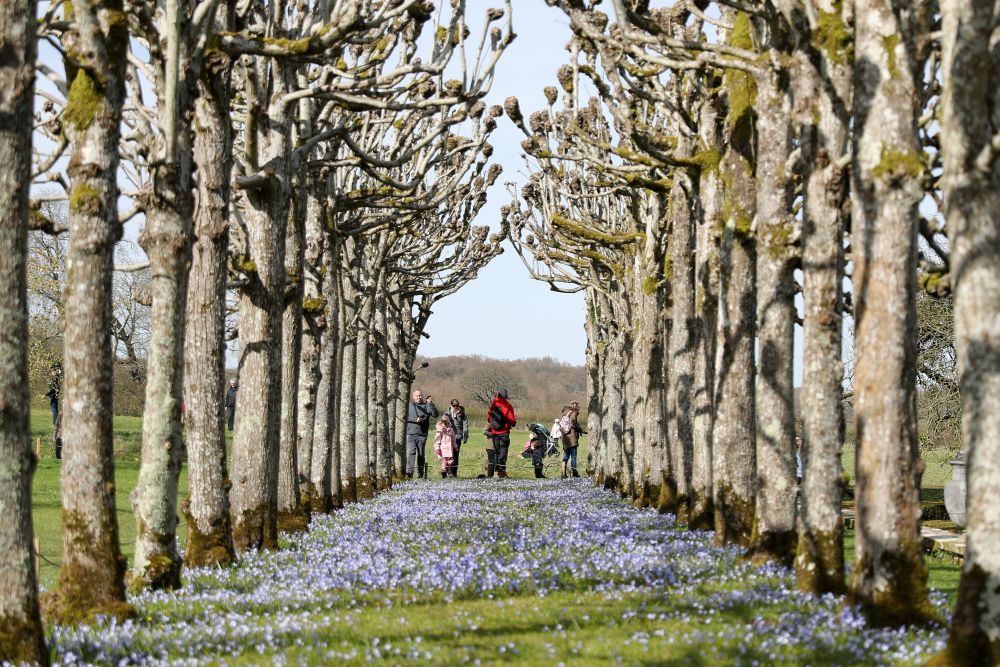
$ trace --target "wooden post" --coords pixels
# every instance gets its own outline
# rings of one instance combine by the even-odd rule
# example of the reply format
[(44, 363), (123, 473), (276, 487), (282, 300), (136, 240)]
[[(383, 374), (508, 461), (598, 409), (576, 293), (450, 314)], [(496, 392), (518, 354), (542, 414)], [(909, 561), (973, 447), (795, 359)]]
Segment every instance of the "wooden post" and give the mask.
[(36, 436), (36, 445), (35, 449), (36, 457), (40, 459), (41, 457), (41, 440), (40, 436)]

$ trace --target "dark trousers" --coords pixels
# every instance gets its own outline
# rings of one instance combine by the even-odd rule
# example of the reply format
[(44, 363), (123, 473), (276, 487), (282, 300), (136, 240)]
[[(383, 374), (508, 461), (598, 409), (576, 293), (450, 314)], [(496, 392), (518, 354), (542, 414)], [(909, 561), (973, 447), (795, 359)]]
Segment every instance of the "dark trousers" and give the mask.
[(407, 450), (407, 458), (406, 473), (411, 476), (416, 470), (418, 478), (426, 477), (427, 472), (425, 455), (426, 443), (426, 436), (415, 434), (409, 434), (406, 436)]
[(228, 418), (228, 430), (233, 431), (234, 426), (235, 410), (234, 406), (227, 408)]
[(448, 474), (454, 477), (457, 477), (459, 462), (460, 446), (456, 441), (456, 445), (453, 449), (453, 457), (452, 462), (448, 469)]
[[(498, 473), (506, 474), (506, 469), (508, 453), (510, 444), (510, 438), (509, 433), (490, 435), (493, 442), (493, 450), (486, 450), (488, 455), (487, 477), (491, 477), (495, 472)], [(491, 458), (489, 455), (490, 451), (494, 452)]]
[(55, 426), (59, 411), (58, 406), (58, 402), (54, 401), (50, 401), (50, 410), (51, 412), (53, 425)]
[(544, 444), (531, 448), (531, 455), (535, 476), (537, 478), (543, 477), (543, 472), (545, 448)]

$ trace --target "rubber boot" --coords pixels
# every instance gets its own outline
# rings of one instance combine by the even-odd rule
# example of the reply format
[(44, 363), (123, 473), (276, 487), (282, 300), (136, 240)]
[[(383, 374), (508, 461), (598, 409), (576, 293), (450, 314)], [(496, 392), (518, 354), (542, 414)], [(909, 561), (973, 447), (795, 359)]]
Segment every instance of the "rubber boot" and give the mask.
[(572, 471), (572, 476), (575, 478), (579, 478), (580, 476), (576, 468), (573, 468)]
[(413, 473), (411, 470), (410, 472), (406, 472), (405, 475), (406, 479), (408, 479), (412, 480), (413, 478)]
[(567, 478), (567, 463), (563, 461), (561, 469), (561, 478)]
[(447, 471), (442, 471), (441, 474), (442, 479), (444, 479), (448, 477), (448, 475)]
[(540, 479), (546, 479), (545, 475), (543, 473), (543, 469), (540, 467), (536, 467), (534, 468), (535, 478)]

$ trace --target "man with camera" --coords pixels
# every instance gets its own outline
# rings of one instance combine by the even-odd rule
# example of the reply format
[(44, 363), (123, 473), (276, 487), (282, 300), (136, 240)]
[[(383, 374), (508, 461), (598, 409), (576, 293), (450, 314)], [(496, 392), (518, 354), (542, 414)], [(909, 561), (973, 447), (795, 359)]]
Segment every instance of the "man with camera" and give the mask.
[(407, 454), (406, 474), (407, 478), (412, 478), (415, 466), (419, 477), (426, 479), (427, 473), (425, 450), (429, 427), (432, 419), (437, 417), (439, 413), (430, 396), (425, 397), (420, 389), (415, 389), (412, 394), (412, 399), (409, 403), (406, 434)]

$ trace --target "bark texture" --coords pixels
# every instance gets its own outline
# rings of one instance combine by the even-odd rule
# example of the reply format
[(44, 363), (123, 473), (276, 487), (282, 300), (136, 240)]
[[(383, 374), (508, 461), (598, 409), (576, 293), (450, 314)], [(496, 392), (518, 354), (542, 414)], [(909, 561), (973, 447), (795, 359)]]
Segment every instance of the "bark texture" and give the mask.
[(0, 164), (6, 165), (0, 172), (0, 322), (5, 323), (0, 333), (0, 449), (0, 618), (0, 661), (48, 664), (38, 600), (38, 585), (34, 570), (31, 481), (36, 463), (31, 447), (28, 363), (27, 244), (29, 187), (31, 176), (32, 113), (36, 48), (35, 0), (17, 0), (0, 5), (0, 50), (5, 54), (0, 62)]
[(297, 459), (299, 408), (298, 401), (304, 284), (303, 276), (304, 260), (304, 219), (309, 215), (307, 197), (301, 190), (306, 187), (303, 174), (296, 186), (300, 191), (289, 217), (286, 235), (285, 262), (286, 285), (282, 321), (282, 392), (281, 420), (279, 439), (279, 457), (277, 487), (277, 505), (279, 526), (282, 531), (300, 531), (305, 529), (308, 520), (302, 509), (298, 478), (298, 463)]
[(192, 567), (230, 564), (235, 557), (231, 530), (224, 409), (221, 398), (225, 395), (225, 344), (226, 292), (232, 138), (228, 110), (227, 80), (229, 68), (228, 60), (211, 62), (200, 87), (199, 96), (195, 103), (194, 158), (198, 176), (198, 194), (194, 222), (194, 240), (189, 278), (185, 340), (185, 390), (189, 493), (185, 510), (188, 531), (184, 556), (185, 564)]
[(992, 665), (1000, 663), (1000, 463), (1000, 160), (1000, 150), (989, 148), (1000, 127), (1000, 50), (989, 43), (997, 22), (995, 3), (981, 0), (951, 0), (943, 4), (943, 53), (942, 144), (944, 163), (943, 184), (955, 299), (955, 328), (962, 398), (963, 438), (967, 451), (967, 541), (963, 572), (947, 650), (937, 664), (964, 665)]
[(915, 97), (918, 65), (915, 58), (911, 26), (901, 23), (890, 0), (867, 0), (856, 7), (855, 130), (852, 175), (852, 222), (857, 363), (855, 373), (857, 465), (857, 539), (851, 593), (876, 625), (922, 623), (931, 617), (919, 531), (920, 512), (919, 492), (922, 467), (918, 449), (916, 403), (915, 297), (917, 206), (922, 194), (920, 179), (924, 172), (917, 148)]
[[(720, 254), (721, 275), (715, 389), (716, 418), (713, 427), (713, 494), (716, 540), (722, 544), (750, 545), (755, 520), (756, 470), (754, 396), (754, 325), (756, 310), (754, 240), (751, 233), (755, 215), (754, 128), (754, 102), (757, 89), (751, 75), (728, 69), (723, 82), (729, 105), (725, 126), (724, 142), (726, 151), (720, 166), (722, 184), (722, 217), (725, 223)], [(729, 43), (740, 48), (752, 48), (749, 17), (742, 13), (736, 15)]]
[(67, 63), (67, 80), (71, 82), (63, 122), (71, 147), (67, 171), (70, 179), (68, 266), (65, 296), (64, 348), (63, 451), (61, 478), (63, 544), (59, 583), (45, 603), (46, 611), (62, 624), (91, 620), (96, 613), (124, 617), (134, 613), (125, 600), (125, 561), (120, 548), (115, 499), (112, 412), (113, 348), (111, 344), (113, 252), (121, 233), (117, 207), (118, 152), (128, 32), (121, 2), (103, 3), (105, 22), (99, 20), (97, 7), (84, 3), (65, 8), (72, 30), (63, 37), (68, 50), (86, 54), (92, 59), (85, 63)]
[[(851, 68), (846, 52), (822, 53), (820, 62), (804, 62), (796, 75), (796, 95), (804, 119), (801, 144), (805, 186), (802, 231), (804, 319), (803, 385), (800, 391), (803, 427), (800, 529), (795, 564), (798, 589), (818, 594), (843, 594), (845, 590), (843, 543), (841, 452), (844, 434), (842, 403), (843, 387), (842, 336), (844, 305), (842, 295), (844, 255), (843, 240), (847, 211), (847, 172), (838, 162), (846, 154), (848, 133), (846, 123), (850, 93)], [(822, 9), (845, 25), (841, 8), (830, 4)]]
[[(796, 490), (793, 369), (793, 332), (795, 321), (793, 262), (796, 251), (792, 244), (795, 237), (789, 182), (786, 166), (791, 150), (791, 99), (788, 84), (789, 73), (785, 69), (772, 66), (764, 69), (757, 77), (757, 134), (765, 138), (757, 143), (756, 244), (758, 371), (755, 399), (757, 475), (757, 522), (749, 556), (756, 562), (773, 560), (788, 566), (792, 564), (796, 542), (795, 518)], [(782, 29), (771, 26), (769, 46), (776, 50), (781, 47)]]

